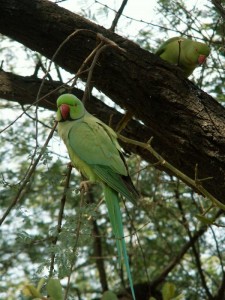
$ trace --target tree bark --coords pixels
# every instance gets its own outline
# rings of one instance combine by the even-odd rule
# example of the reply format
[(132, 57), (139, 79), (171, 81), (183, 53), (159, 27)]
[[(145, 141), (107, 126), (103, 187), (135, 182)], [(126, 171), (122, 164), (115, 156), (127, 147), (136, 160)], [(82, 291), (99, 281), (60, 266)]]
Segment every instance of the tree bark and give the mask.
[(114, 48), (108, 48), (102, 53), (94, 70), (92, 80), (93, 85), (109, 97), (116, 103), (133, 113), (136, 118), (144, 123), (138, 136), (139, 140), (146, 142), (146, 130), (149, 134), (147, 138), (154, 137), (153, 146), (163, 157), (184, 173), (193, 178), (195, 177), (195, 167), (198, 163), (198, 178), (214, 177), (212, 179), (204, 182), (204, 187), (220, 201), (225, 204), (225, 171), (225, 138), (224, 134), (225, 124), (225, 109), (215, 100), (205, 93), (184, 77), (182, 71), (175, 67), (168, 64), (149, 52), (142, 49), (136, 44), (108, 30), (62, 8), (51, 2), (44, 0), (0, 0), (0, 32), (47, 57), (51, 58), (62, 42), (75, 30), (85, 30), (78, 33), (65, 44), (54, 59), (62, 68), (74, 74), (86, 58), (97, 45), (97, 33), (113, 41), (127, 52)]

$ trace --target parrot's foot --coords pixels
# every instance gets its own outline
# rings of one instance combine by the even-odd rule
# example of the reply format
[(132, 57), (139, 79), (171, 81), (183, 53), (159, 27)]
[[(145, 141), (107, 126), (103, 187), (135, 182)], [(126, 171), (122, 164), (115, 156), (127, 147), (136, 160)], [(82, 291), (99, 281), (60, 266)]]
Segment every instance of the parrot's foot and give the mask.
[(82, 181), (80, 184), (80, 190), (83, 190), (86, 194), (88, 192), (90, 184), (92, 184), (92, 181), (88, 180), (86, 181)]
[(67, 164), (67, 168), (69, 169), (72, 168), (70, 169), (74, 168), (74, 164), (73, 166), (72, 162), (70, 162)]

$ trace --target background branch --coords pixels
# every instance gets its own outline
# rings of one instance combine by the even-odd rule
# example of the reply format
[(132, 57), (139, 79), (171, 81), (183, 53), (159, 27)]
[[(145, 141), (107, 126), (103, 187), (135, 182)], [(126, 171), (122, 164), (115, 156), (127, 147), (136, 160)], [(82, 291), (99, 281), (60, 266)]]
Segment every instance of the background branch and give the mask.
[(214, 5), (216, 9), (219, 13), (225, 22), (225, 9), (222, 4), (222, 1), (216, 0), (212, 0), (212, 2)]
[[(103, 251), (102, 246), (102, 240), (100, 232), (98, 226), (97, 221), (94, 219), (92, 219), (93, 237), (94, 237), (93, 248), (93, 256), (97, 258), (95, 262), (99, 273), (99, 277), (102, 289), (103, 292), (107, 290), (108, 290), (108, 285), (106, 272), (105, 268)], [(92, 204), (96, 201), (94, 201), (94, 196), (91, 189), (90, 189), (87, 194), (87, 199), (88, 203)]]

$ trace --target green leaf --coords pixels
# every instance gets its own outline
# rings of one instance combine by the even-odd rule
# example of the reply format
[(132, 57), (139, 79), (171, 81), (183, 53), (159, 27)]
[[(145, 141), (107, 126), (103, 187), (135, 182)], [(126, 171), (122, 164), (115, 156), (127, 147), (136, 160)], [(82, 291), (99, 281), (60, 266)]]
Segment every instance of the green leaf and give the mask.
[(41, 278), (38, 283), (37, 288), (38, 291), (40, 291), (44, 284), (45, 284), (46, 280), (45, 278)]
[(111, 291), (107, 291), (105, 292), (104, 292), (102, 297), (101, 300), (118, 300), (117, 296), (116, 295), (116, 294)]
[(22, 291), (23, 295), (25, 296), (32, 297), (32, 299), (36, 298), (40, 298), (42, 297), (38, 290), (32, 285), (25, 285)]
[(215, 218), (207, 218), (202, 215), (197, 214), (196, 217), (196, 218), (204, 224), (209, 225), (213, 224), (213, 223), (215, 220)]
[(179, 295), (174, 298), (171, 299), (173, 300), (185, 300), (184, 296), (185, 295), (181, 294)]
[(50, 295), (51, 300), (63, 300), (63, 297), (61, 284), (59, 279), (55, 279), (51, 278), (51, 280), (50, 278), (47, 284), (47, 287), (46, 287), (49, 297)]
[(167, 282), (167, 284), (166, 282), (162, 289), (163, 300), (170, 300), (174, 297), (176, 288), (174, 284), (172, 283)]

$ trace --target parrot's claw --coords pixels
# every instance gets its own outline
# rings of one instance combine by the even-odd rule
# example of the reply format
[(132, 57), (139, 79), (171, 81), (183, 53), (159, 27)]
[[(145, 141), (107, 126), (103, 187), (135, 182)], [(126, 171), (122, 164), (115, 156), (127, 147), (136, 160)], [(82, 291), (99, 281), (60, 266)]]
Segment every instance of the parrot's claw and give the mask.
[(67, 164), (67, 168), (69, 169), (72, 168), (70, 169), (74, 168), (74, 164), (73, 166), (72, 162), (70, 162)]
[(82, 181), (80, 184), (80, 188), (81, 192), (83, 190), (86, 194), (88, 192), (90, 184), (91, 184), (91, 181)]

